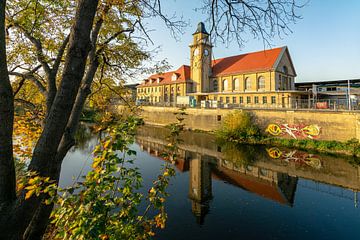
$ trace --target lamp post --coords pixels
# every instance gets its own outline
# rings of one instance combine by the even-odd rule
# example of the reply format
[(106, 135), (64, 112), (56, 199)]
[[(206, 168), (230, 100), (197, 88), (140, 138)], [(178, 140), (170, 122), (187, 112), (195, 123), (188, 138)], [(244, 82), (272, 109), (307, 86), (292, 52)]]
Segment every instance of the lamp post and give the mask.
[(350, 80), (348, 80), (347, 88), (347, 92), (348, 106), (348, 110), (351, 111), (352, 109), (351, 104), (350, 89)]

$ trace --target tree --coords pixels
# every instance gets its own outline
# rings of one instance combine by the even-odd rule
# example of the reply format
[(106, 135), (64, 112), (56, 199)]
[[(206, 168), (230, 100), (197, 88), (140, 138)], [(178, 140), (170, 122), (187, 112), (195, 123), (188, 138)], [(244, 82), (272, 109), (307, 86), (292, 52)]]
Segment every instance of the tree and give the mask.
[[(89, 95), (94, 78), (100, 81), (105, 73), (109, 79), (126, 68), (136, 69), (140, 62), (150, 56), (142, 48), (143, 43), (135, 42), (136, 38), (146, 42), (147, 34), (141, 20), (148, 17), (160, 17), (170, 29), (172, 33), (176, 33), (184, 26), (184, 22), (172, 19), (162, 12), (160, 0), (135, 0), (131, 1), (113, 0), (89, 0), (67, 1), (31, 0), (15, 0), (10, 2), (0, 1), (0, 110), (0, 239), (38, 239), (43, 235), (53, 206), (43, 204), (44, 195), (36, 195), (26, 196), (26, 190), (16, 192), (16, 179), (14, 165), (12, 136), (14, 116), (14, 95), (8, 75), (19, 77), (16, 93), (25, 86), (24, 81), (31, 81), (39, 90), (46, 100), (46, 111), (42, 131), (35, 145), (28, 170), (36, 172), (42, 177), (48, 177), (58, 183), (62, 160), (74, 143), (74, 136), (85, 101)], [(228, 34), (238, 36), (239, 32), (231, 30), (231, 26), (238, 30), (243, 30), (242, 25), (250, 27), (255, 33), (259, 31), (264, 40), (272, 35), (263, 34), (263, 29), (281, 26), (279, 22), (288, 23), (290, 15), (275, 14), (277, 10), (286, 9), (291, 15), (294, 5), (292, 0), (276, 1), (267, 0), (269, 11), (260, 7), (264, 5), (263, 1), (240, 1), (215, 0), (205, 3), (205, 8), (209, 2), (212, 31), (217, 36), (221, 35), (221, 25)], [(234, 10), (238, 6), (246, 7), (253, 17)], [(133, 36), (136, 30), (142, 32), (141, 36)], [(259, 21), (263, 18), (275, 21)], [(251, 23), (259, 28), (251, 28)], [(224, 17), (228, 20), (222, 25)], [(241, 17), (246, 21), (242, 23)], [(236, 39), (241, 42), (241, 38)]]

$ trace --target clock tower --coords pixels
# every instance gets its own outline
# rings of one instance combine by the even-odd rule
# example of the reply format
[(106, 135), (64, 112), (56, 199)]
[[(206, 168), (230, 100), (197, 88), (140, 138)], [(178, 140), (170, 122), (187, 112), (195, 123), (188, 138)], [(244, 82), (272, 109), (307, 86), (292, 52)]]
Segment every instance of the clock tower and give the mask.
[(206, 93), (210, 91), (210, 82), (209, 77), (211, 73), (211, 63), (212, 45), (210, 44), (209, 35), (206, 30), (204, 23), (200, 22), (197, 27), (196, 31), (193, 35), (193, 42), (190, 47), (191, 77), (193, 81), (193, 91), (197, 93)]

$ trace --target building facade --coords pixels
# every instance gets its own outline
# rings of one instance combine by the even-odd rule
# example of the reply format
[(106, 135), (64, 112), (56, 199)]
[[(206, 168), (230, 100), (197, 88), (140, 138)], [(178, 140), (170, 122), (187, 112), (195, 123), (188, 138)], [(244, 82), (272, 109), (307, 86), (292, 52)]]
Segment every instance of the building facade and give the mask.
[(211, 103), (215, 103), (215, 106), (228, 106), (233, 105), (247, 107), (292, 107), (296, 101), (306, 96), (305, 92), (295, 90), (295, 82), (296, 72), (287, 47), (277, 48), (217, 59), (212, 59), (212, 46), (210, 42), (210, 37), (205, 28), (203, 23), (199, 23), (197, 30), (193, 35), (193, 41), (190, 45), (190, 66), (184, 65), (175, 71), (152, 75), (141, 84), (137, 89), (138, 99), (145, 99), (149, 102), (154, 104), (159, 103), (176, 103), (179, 96), (189, 96), (195, 99), (197, 103), (206, 100)]

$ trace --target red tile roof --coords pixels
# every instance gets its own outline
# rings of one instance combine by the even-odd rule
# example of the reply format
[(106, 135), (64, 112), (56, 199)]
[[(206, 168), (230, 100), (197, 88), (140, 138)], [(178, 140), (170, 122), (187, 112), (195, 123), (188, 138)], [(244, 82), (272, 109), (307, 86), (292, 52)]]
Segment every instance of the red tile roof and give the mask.
[(213, 170), (212, 174), (212, 178), (221, 180), (256, 194), (268, 199), (272, 200), (285, 205), (292, 205), (293, 203), (291, 199), (287, 199), (285, 195), (281, 191), (281, 190), (274, 182), (266, 181), (250, 175), (243, 174), (221, 167), (218, 169)]
[(232, 74), (239, 73), (251, 72), (260, 71), (267, 71), (273, 68), (283, 48), (276, 48), (272, 49), (255, 52), (249, 53), (223, 58), (217, 59), (212, 61), (212, 76), (216, 76)]
[[(216, 77), (218, 76), (234, 74), (242, 73), (246, 73), (260, 71), (268, 71), (273, 69), (284, 48), (283, 47), (248, 53), (234, 56), (212, 60), (212, 76)], [(152, 75), (147, 79), (145, 84), (143, 83), (137, 87), (142, 87), (148, 85), (154, 86), (174, 83), (178, 83), (185, 82), (190, 79), (190, 66), (186, 65), (183, 65), (174, 71), (166, 72)], [(178, 79), (176, 81), (172, 81), (172, 77), (175, 72), (178, 76)], [(162, 80), (158, 83), (156, 82), (159, 77)]]
[[(148, 81), (144, 84), (143, 82), (141, 85), (138, 86), (141, 87), (148, 85), (154, 86), (159, 85), (169, 84), (174, 83), (178, 83), (185, 82), (190, 79), (190, 66), (186, 65), (183, 65), (174, 71), (166, 72), (158, 74), (151, 75), (146, 81)], [(174, 73), (177, 74), (178, 77), (176, 81), (172, 81), (172, 77)], [(160, 82), (158, 83), (157, 84), (157, 79), (160, 78)]]

